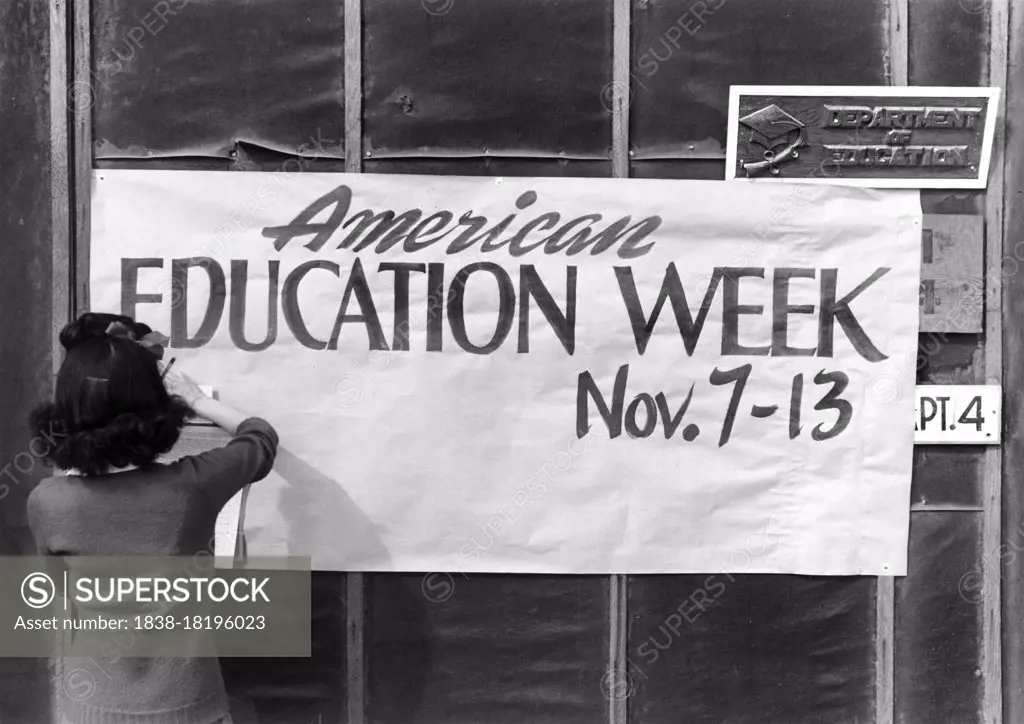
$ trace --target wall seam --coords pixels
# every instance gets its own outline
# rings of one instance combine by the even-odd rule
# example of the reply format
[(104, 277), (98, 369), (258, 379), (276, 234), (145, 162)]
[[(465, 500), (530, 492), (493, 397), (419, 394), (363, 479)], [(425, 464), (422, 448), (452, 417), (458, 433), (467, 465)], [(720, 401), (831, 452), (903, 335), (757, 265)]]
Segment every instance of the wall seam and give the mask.
[[(1005, 168), (1005, 106), (1009, 36), (1009, 0), (992, 0), (990, 13), (989, 85), (1001, 88), (998, 106), (988, 112), (998, 113), (992, 151), (989, 183), (984, 196), (986, 281), (999, 280), (997, 288), (985, 293), (984, 382), (990, 384), (1002, 384), (1002, 306), (1001, 302), (1003, 249), (1003, 199)], [(982, 626), (983, 717), (986, 724), (999, 724), (1002, 720), (1001, 591), (1001, 568), (1000, 543), (1001, 537), (1002, 445), (986, 447), (983, 477), (984, 509), (982, 555), (982, 575), (985, 593)]]

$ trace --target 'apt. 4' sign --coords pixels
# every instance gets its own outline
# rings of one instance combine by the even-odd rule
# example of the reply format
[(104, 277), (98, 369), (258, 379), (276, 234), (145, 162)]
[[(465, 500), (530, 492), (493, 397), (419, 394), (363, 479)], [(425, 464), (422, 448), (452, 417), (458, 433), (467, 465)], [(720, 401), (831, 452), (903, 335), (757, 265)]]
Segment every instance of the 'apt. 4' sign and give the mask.
[(1001, 417), (1001, 387), (997, 385), (921, 385), (916, 388), (915, 444), (964, 444), (987, 445), (1000, 443)]

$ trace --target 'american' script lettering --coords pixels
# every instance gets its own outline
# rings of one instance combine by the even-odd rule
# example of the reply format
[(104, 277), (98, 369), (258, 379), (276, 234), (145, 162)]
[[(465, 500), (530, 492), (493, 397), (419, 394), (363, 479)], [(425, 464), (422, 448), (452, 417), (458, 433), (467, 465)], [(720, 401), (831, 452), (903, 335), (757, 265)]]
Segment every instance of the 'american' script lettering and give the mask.
[[(515, 229), (518, 213), (512, 213), (486, 230), (490, 220), (467, 210), (456, 222), (454, 212), (442, 210), (425, 217), (422, 209), (413, 209), (397, 214), (391, 209), (374, 214), (372, 210), (363, 210), (349, 216), (353, 192), (347, 185), (341, 185), (313, 202), (298, 214), (289, 225), (263, 228), (263, 236), (274, 239), (275, 249), (279, 251), (295, 237), (313, 236), (304, 246), (314, 252), (321, 250), (339, 229), (345, 234), (336, 248), (360, 252), (376, 244), (373, 251), (380, 255), (402, 242), (404, 252), (410, 253), (425, 249), (450, 236), (445, 253), (452, 255), (468, 250), (479, 243), (481, 252), (495, 252), (507, 247), (510, 257), (523, 256), (542, 247), (545, 254), (565, 253), (569, 257), (589, 249), (592, 255), (602, 254), (620, 243), (616, 253), (622, 259), (638, 258), (649, 252), (654, 243), (639, 244), (662, 224), (661, 216), (648, 216), (633, 224), (630, 216), (623, 217), (603, 227), (597, 226), (604, 216), (596, 213), (563, 220), (557, 211), (541, 214), (518, 227), (514, 234), (501, 238), (510, 228)], [(514, 205), (521, 211), (537, 202), (537, 193), (531, 190), (520, 195)], [(313, 219), (330, 209), (326, 222), (313, 223)]]

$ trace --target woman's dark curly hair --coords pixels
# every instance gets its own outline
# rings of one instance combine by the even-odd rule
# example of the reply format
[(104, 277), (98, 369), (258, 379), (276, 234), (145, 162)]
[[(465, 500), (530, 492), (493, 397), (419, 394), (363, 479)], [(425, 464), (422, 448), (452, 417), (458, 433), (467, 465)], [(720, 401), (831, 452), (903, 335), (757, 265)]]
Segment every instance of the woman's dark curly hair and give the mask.
[(147, 326), (122, 315), (87, 313), (61, 330), (60, 341), (67, 353), (58, 375), (54, 400), (39, 406), (31, 413), (30, 422), (34, 434), (51, 443), (45, 458), (62, 469), (75, 469), (85, 475), (100, 475), (112, 468), (134, 465), (140, 467), (150, 464), (174, 446), (186, 419), (194, 413), (184, 400), (166, 391), (158, 364), (158, 354), (137, 342), (153, 331)]

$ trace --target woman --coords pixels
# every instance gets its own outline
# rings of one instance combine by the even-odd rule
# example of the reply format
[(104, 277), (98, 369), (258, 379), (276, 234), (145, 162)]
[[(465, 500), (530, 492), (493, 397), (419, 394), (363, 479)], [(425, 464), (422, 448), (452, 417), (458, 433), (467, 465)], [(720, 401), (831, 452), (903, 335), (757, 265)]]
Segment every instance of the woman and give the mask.
[[(271, 470), (278, 446), (278, 435), (266, 421), (245, 414), (207, 396), (184, 373), (160, 368), (163, 340), (147, 326), (118, 315), (87, 313), (61, 331), (60, 342), (67, 352), (58, 376), (54, 401), (39, 406), (30, 416), (34, 433), (54, 442), (46, 457), (66, 474), (44, 479), (28, 498), (28, 518), (40, 555), (63, 556), (72, 575), (75, 556), (191, 556), (212, 552), (217, 515), (225, 504), (246, 485), (265, 477)], [(57, 704), (62, 720), (71, 724), (197, 724), (230, 723), (227, 698), (217, 658), (131, 658), (128, 651), (115, 661), (64, 661), (60, 670), (89, 671), (90, 688), (60, 686)], [(195, 414), (212, 421), (234, 437), (226, 446), (165, 465), (156, 460), (173, 447), (187, 418)]]

